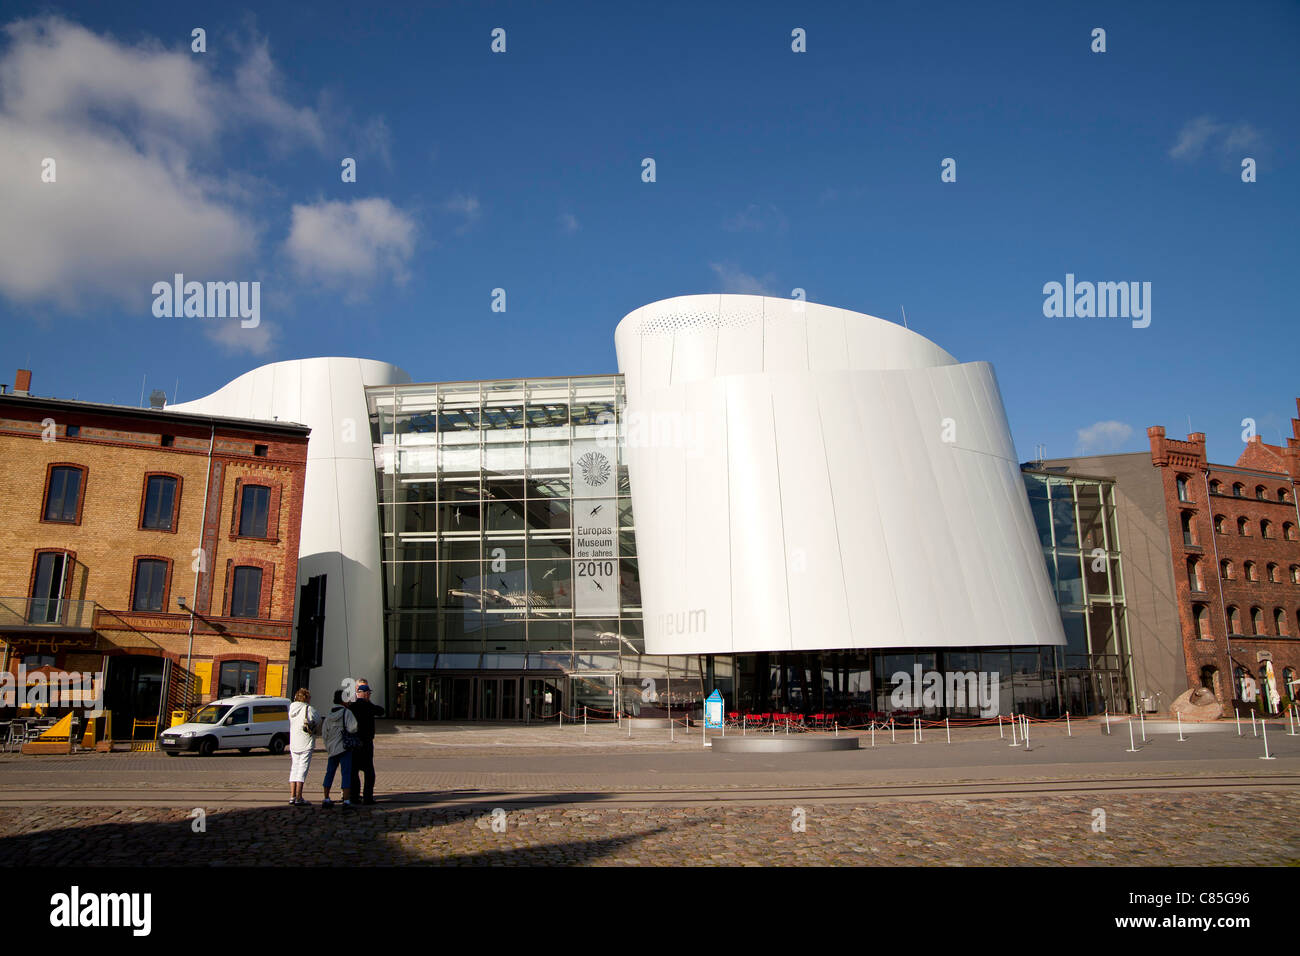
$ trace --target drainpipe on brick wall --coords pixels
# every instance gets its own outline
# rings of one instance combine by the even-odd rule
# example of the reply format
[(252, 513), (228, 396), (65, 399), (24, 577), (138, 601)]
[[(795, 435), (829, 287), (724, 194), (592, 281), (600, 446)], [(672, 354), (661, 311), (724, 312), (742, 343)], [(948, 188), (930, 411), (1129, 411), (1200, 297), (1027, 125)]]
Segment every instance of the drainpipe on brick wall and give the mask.
[(207, 562), (207, 556), (203, 550), (203, 540), (206, 523), (207, 508), (210, 491), (211, 467), (215, 441), (215, 425), (211, 426), (204, 499), (201, 513), (199, 554), (201, 559), (195, 571), (192, 605), (189, 609), (190, 614), (189, 625), (189, 640), (186, 665), (187, 685), (187, 720), (194, 706), (194, 676), (192, 670), (192, 658), (195, 614), (193, 605), (197, 605), (198, 597), (200, 570)]
[(1221, 682), (1221, 686), (1226, 682), (1230, 687), (1232, 663), (1230, 634), (1231, 630), (1230, 623), (1226, 614), (1226, 602), (1224, 596), (1222, 584), (1222, 572), (1219, 555), (1217, 548), (1217, 531), (1214, 527), (1214, 514), (1208, 484), (1208, 477), (1209, 469), (1205, 468), (1203, 472), (1207, 511), (1211, 519), (1211, 536), (1214, 548), (1215, 564), (1214, 571), (1218, 585), (1222, 618), (1225, 624), (1225, 638), (1227, 651), (1228, 673)]

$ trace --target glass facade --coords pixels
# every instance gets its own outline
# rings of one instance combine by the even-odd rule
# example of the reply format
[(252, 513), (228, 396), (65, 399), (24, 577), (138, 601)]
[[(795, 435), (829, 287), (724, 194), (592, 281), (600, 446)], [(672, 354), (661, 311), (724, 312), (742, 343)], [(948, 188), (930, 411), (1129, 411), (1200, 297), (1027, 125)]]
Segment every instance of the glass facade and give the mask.
[(1023, 478), (1067, 639), (1065, 648), (1043, 648), (1044, 667), (1049, 657), (1056, 675), (1063, 708), (1075, 713), (1130, 712), (1135, 705), (1131, 695), (1132, 680), (1120, 544), (1117, 526), (1114, 483), (1109, 480), (1024, 470)]
[(701, 699), (707, 663), (703, 658), (646, 656), (629, 482), (621, 451), (623, 393), (621, 376), (584, 377), (375, 387), (367, 391), (379, 491), (385, 589), (386, 653), (390, 668), (390, 698), (407, 719), (526, 719), (559, 713), (610, 712), (618, 705), (636, 711)]
[(1112, 486), (1104, 481), (1025, 473), (1031, 506), (1070, 644), (1065, 648), (1010, 648), (890, 652), (845, 650), (717, 656), (646, 656), (629, 478), (623, 452), (623, 384), (621, 376), (583, 377), (386, 386), (367, 389), (382, 534), (387, 697), (399, 719), (523, 720), (569, 714), (611, 715), (615, 708), (643, 716), (697, 706), (715, 686), (731, 710), (878, 713), (901, 710), (976, 717), (978, 702), (916, 697), (917, 707), (899, 706), (893, 676), (900, 672), (997, 672), (999, 709), (1041, 715), (1099, 710), (1106, 699), (1115, 713), (1126, 708), (1124, 605)]

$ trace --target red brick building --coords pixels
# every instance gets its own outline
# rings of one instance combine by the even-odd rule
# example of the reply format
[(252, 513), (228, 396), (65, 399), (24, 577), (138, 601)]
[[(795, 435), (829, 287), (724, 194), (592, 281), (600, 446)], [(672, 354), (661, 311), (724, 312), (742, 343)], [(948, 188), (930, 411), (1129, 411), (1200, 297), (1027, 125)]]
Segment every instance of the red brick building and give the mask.
[(234, 419), (31, 396), (29, 372), (19, 370), (14, 390), (0, 396), (0, 672), (31, 672), (39, 667), (100, 674), (115, 739), (152, 738), (151, 720), (165, 728), (169, 712), (236, 692), (286, 694), (295, 605), (300, 531), (309, 428), (297, 424)]
[(1253, 437), (1234, 466), (1207, 463), (1204, 433), (1191, 433), (1184, 442), (1166, 437), (1162, 426), (1148, 428), (1152, 463), (1161, 473), (1170, 539), (1170, 550), (1188, 686), (1208, 686), (1225, 704), (1225, 714), (1232, 714), (1234, 702), (1243, 709), (1256, 697), (1266, 711), (1275, 713), (1300, 690), (1289, 685), (1300, 676), (1300, 504), (1300, 420), (1292, 419), (1293, 435), (1282, 448)]

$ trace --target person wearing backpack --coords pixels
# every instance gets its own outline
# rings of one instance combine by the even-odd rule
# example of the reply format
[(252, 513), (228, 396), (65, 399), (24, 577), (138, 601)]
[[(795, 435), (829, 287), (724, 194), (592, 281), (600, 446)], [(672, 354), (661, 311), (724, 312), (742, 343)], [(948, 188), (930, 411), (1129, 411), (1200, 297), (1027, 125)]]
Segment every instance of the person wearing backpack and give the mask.
[(291, 768), (290, 774), (291, 798), (289, 802), (291, 806), (308, 806), (302, 795), (315, 744), (315, 738), (320, 726), (320, 714), (310, 706), (311, 694), (306, 688), (297, 691), (289, 710)]
[(340, 771), (340, 779), (343, 795), (342, 806), (352, 807), (352, 792), (350, 784), (352, 750), (360, 743), (360, 738), (356, 736), (358, 729), (357, 719), (343, 703), (343, 690), (335, 690), (333, 701), (334, 707), (324, 721), (323, 730), (324, 743), (328, 757), (328, 761), (323, 784), (324, 796), (322, 807), (333, 807), (330, 792), (336, 769)]

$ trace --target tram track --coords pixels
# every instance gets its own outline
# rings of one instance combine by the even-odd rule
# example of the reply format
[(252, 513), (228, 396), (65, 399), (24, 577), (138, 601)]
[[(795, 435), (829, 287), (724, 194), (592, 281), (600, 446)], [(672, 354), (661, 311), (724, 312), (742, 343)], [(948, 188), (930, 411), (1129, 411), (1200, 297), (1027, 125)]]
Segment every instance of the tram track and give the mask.
[[(728, 805), (765, 805), (794, 802), (834, 804), (910, 800), (1025, 798), (1104, 793), (1284, 790), (1300, 786), (1300, 774), (1260, 774), (1220, 775), (1157, 775), (1117, 778), (1077, 778), (825, 786), (817, 787), (746, 787), (707, 789), (660, 789), (637, 787), (602, 790), (544, 791), (532, 789), (460, 788), (445, 790), (414, 790), (384, 795), (376, 810), (468, 810), (501, 807), (516, 808), (555, 806), (586, 807), (641, 807)], [(279, 790), (185, 787), (167, 789), (117, 786), (109, 788), (0, 788), (0, 808), (34, 805), (148, 808), (208, 806), (235, 808), (278, 805), (283, 801)]]

